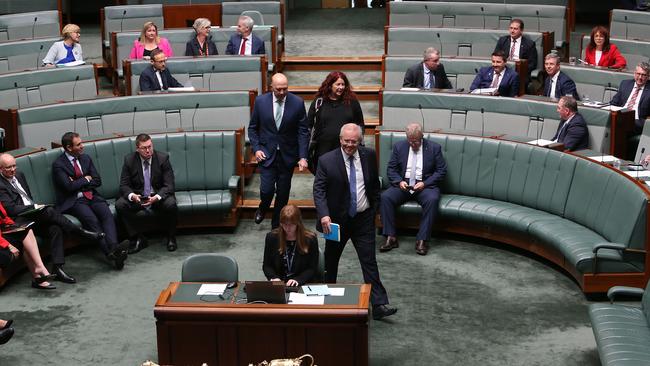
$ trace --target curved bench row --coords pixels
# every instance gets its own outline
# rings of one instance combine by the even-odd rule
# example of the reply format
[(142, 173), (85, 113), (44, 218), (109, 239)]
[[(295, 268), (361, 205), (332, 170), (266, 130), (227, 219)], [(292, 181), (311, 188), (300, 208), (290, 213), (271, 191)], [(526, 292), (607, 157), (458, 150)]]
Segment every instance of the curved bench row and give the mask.
[[(573, 276), (585, 293), (604, 292), (614, 285), (643, 286), (648, 278), (650, 262), (647, 252), (650, 247), (650, 238), (648, 230), (648, 206), (650, 191), (639, 183), (611, 168), (579, 156), (515, 142), (494, 139), (456, 135), (429, 134), (424, 137), (441, 144), (448, 168), (442, 189), (438, 227), (442, 230), (487, 238), (516, 246), (542, 256), (563, 268)], [(385, 174), (393, 143), (406, 138), (403, 132), (383, 131), (376, 134), (376, 144), (380, 174)], [(411, 218), (421, 210), (418, 204), (410, 201), (398, 209), (398, 217)], [(385, 189), (389, 183), (384, 177), (382, 184)], [(403, 224), (418, 222), (404, 220)]]
[[(241, 148), (243, 136), (243, 128), (236, 131), (214, 131), (159, 134), (151, 135), (156, 150), (167, 152), (174, 170), (177, 205), (179, 210), (179, 227), (235, 227), (238, 222), (238, 211), (241, 204), (241, 193), (243, 189), (241, 177)], [(111, 210), (115, 214), (114, 202), (119, 196), (119, 180), (125, 155), (135, 151), (135, 136), (93, 141), (84, 141), (84, 152), (91, 157), (102, 179), (102, 185), (97, 190), (109, 202)], [(56, 201), (51, 171), (52, 164), (61, 153), (62, 149), (39, 150), (16, 158), (16, 162), (19, 170), (24, 173), (35, 202), (52, 204)], [(20, 260), (8, 268), (0, 271), (0, 287), (4, 284), (10, 276), (23, 267)], [(50, 251), (45, 246), (39, 245), (43, 257)], [(73, 222), (80, 224), (76, 218), (68, 216)]]

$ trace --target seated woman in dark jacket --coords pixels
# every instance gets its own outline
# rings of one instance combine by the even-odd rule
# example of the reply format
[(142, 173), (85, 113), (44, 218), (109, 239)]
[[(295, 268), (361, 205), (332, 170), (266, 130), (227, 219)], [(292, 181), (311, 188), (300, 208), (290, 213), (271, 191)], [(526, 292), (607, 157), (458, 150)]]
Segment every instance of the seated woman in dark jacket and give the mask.
[(280, 211), (280, 226), (266, 235), (263, 265), (263, 271), (268, 280), (275, 281), (284, 281), (287, 286), (297, 286), (309, 283), (317, 272), (319, 257), (318, 243), (316, 236), (313, 232), (306, 230), (303, 224), (299, 208), (293, 205), (287, 205)]
[(185, 56), (203, 57), (213, 55), (218, 55), (217, 47), (209, 35), (211, 27), (211, 23), (209, 19), (205, 18), (197, 18), (192, 26), (194, 27), (196, 36), (191, 38), (186, 44)]

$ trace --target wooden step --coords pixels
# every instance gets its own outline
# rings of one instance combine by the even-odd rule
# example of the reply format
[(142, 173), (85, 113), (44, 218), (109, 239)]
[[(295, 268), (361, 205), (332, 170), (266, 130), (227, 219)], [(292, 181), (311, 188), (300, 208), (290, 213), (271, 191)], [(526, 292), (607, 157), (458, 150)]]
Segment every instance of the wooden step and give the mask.
[(281, 62), (283, 71), (316, 71), (347, 70), (368, 70), (381, 71), (382, 60), (382, 56), (339, 57), (331, 56), (283, 56)]

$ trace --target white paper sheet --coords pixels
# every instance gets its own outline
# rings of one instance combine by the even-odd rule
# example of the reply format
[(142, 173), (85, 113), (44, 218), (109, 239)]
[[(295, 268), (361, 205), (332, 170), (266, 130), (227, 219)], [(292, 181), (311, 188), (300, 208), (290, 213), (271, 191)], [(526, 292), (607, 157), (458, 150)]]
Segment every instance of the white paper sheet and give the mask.
[(327, 296), (331, 294), (330, 289), (329, 291), (328, 285), (303, 285), (302, 288), (303, 293), (308, 296)]
[(324, 296), (308, 296), (302, 293), (298, 293), (294, 292), (289, 294), (289, 298), (288, 305), (324, 305)]
[(619, 111), (625, 108), (625, 107), (616, 106), (610, 105), (611, 106), (607, 106), (600, 108), (604, 110), (615, 111)]
[(645, 178), (650, 177), (650, 170), (644, 170), (642, 171), (621, 171), (624, 173), (634, 178)]
[(208, 295), (222, 295), (226, 288), (227, 284), (202, 284), (197, 293), (197, 296)]
[(611, 163), (619, 159), (614, 156), (610, 155), (603, 155), (601, 156), (597, 156), (587, 157), (590, 159), (605, 163)]
[(329, 288), (330, 292), (330, 296), (344, 296), (345, 292), (345, 288), (333, 288), (331, 287)]
[(188, 92), (195, 91), (195, 88), (191, 86), (187, 87), (169, 87), (167, 90), (170, 92)]
[(534, 140), (527, 142), (530, 144), (541, 146), (547, 146), (555, 142), (551, 141), (551, 140), (540, 139), (536, 139), (538, 140)]

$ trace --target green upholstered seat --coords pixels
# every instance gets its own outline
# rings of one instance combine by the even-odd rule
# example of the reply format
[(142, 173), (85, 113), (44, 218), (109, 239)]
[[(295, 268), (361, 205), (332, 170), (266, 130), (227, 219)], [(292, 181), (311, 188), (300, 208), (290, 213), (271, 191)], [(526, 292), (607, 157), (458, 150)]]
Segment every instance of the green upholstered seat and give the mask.
[(4, 42), (0, 42), (0, 73), (23, 70), (38, 67), (42, 64), (42, 60), (46, 55), (49, 49), (53, 43), (59, 41), (61, 37), (53, 37), (49, 38), (41, 38), (29, 40), (23, 40)]
[[(258, 11), (263, 17), (264, 21), (264, 25), (273, 25), (277, 27), (279, 40), (282, 41), (283, 35), (284, 33), (280, 2), (278, 1), (240, 1), (236, 2), (222, 2), (222, 12), (221, 25), (224, 27), (236, 26), (238, 19), (242, 12), (251, 10)], [(259, 25), (256, 21), (256, 26)]]
[(620, 9), (611, 9), (610, 26), (610, 36), (614, 38), (629, 39), (635, 39), (647, 41), (650, 41), (650, 14), (646, 12)]
[(148, 21), (154, 22), (157, 26), (159, 31), (164, 29), (163, 9), (162, 4), (146, 4), (144, 5), (132, 5), (110, 6), (103, 8), (104, 12), (103, 26), (104, 32), (102, 35), (102, 39), (104, 47), (110, 47), (110, 38), (111, 32), (138, 31), (142, 29), (144, 23)]
[(616, 93), (621, 81), (627, 79), (633, 79), (633, 72), (628, 72), (616, 71), (598, 68), (580, 66), (562, 65), (561, 70), (576, 83), (576, 88), (580, 96), (584, 99), (588, 98), (592, 100), (608, 103)]
[[(627, 249), (645, 249), (646, 193), (629, 179), (613, 170), (580, 157), (530, 145), (492, 139), (453, 135), (428, 134), (424, 137), (441, 144), (448, 169), (441, 189), (443, 193), (439, 206), (441, 222), (459, 222), (470, 227), (480, 227), (489, 232), (521, 235), (561, 256), (563, 261), (580, 273), (592, 273), (594, 269), (594, 249), (598, 244), (613, 243), (621, 244)], [(644, 272), (643, 260), (623, 251), (603, 249), (598, 251), (596, 270), (600, 273), (627, 272)], [(402, 132), (381, 131), (378, 137), (379, 170), (381, 176), (385, 176), (392, 145), (406, 136)], [(414, 202), (408, 202), (397, 209), (401, 214), (418, 214), (421, 208)], [(383, 188), (387, 188), (387, 179), (382, 179)]]
[(44, 37), (56, 37), (60, 35), (59, 11), (55, 10), (28, 12), (20, 13), (12, 9), (12, 14), (5, 14), (0, 16), (0, 41), (6, 41)]
[(185, 259), (182, 265), (181, 282), (234, 282), (238, 281), (238, 265), (235, 259), (226, 255), (214, 253), (202, 253), (195, 254)]

